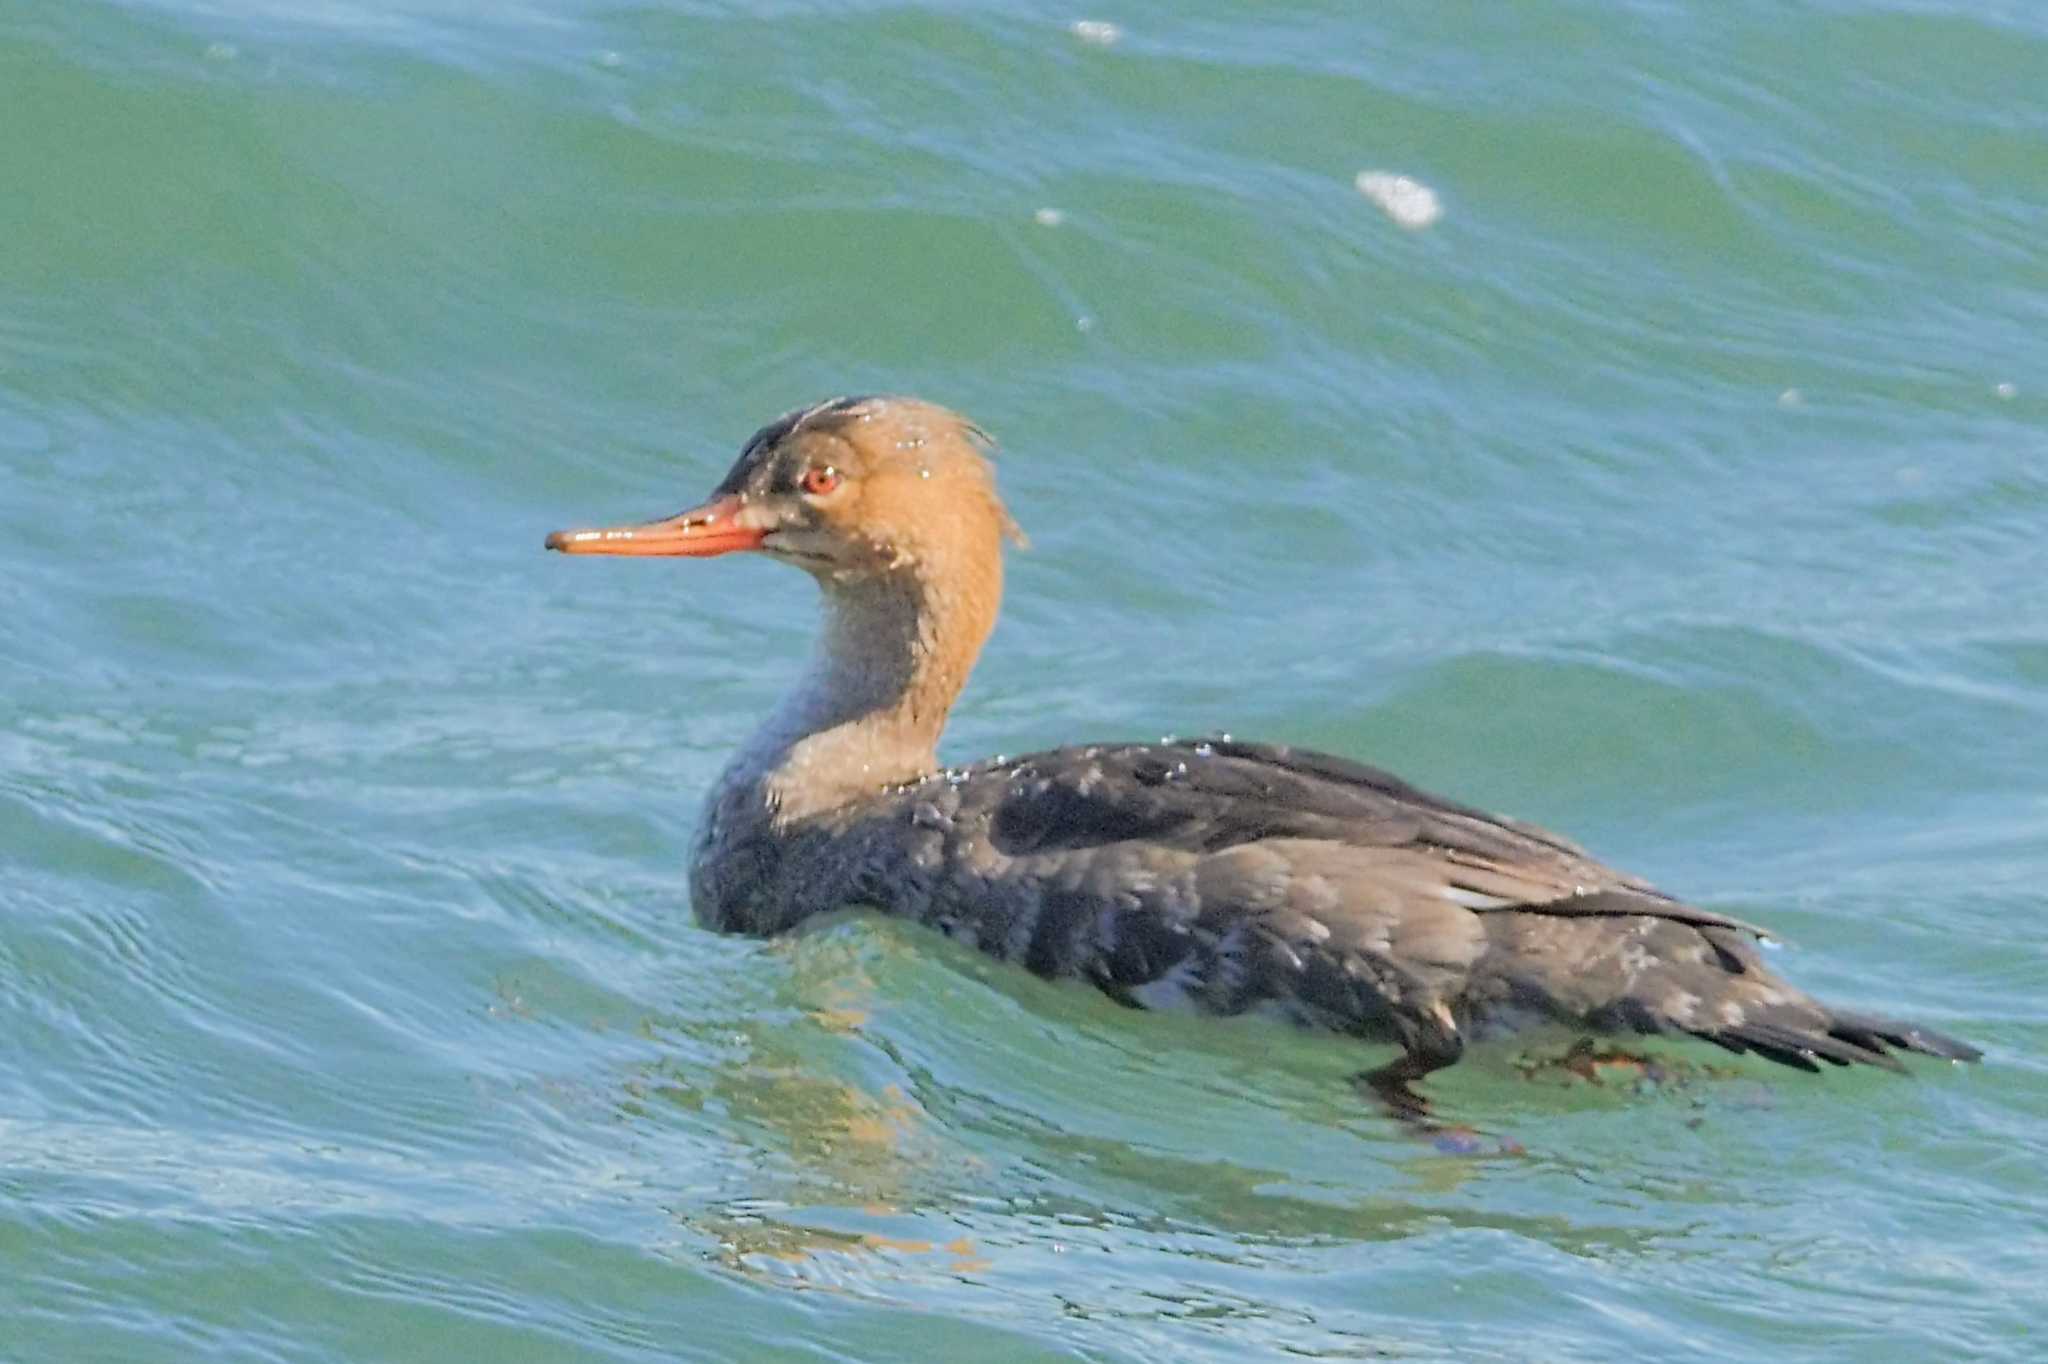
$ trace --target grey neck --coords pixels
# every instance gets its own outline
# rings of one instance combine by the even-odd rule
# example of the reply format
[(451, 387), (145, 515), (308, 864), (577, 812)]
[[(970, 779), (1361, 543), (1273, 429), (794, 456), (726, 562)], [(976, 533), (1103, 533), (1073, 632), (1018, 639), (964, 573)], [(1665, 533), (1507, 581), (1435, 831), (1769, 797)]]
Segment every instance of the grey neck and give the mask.
[(711, 798), (716, 805), (737, 797), (778, 824), (793, 822), (934, 771), (936, 747), (953, 695), (936, 674), (930, 614), (914, 579), (905, 576), (848, 585), (824, 583), (824, 626), (806, 674), (729, 764)]

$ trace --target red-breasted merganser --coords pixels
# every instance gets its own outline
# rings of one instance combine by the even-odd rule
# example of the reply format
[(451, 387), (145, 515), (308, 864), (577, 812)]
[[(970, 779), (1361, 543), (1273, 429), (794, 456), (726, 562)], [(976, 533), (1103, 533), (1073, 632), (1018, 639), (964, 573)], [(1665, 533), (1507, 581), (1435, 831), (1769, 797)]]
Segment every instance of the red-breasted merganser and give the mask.
[(664, 521), (551, 534), (547, 547), (573, 554), (708, 556), (751, 550), (805, 569), (822, 587), (825, 627), (811, 667), (711, 790), (690, 878), (695, 914), (714, 930), (772, 936), (825, 912), (863, 906), (924, 923), (1047, 978), (1079, 977), (1133, 1007), (1188, 1007), (1225, 1016), (1273, 1005), (1297, 1021), (1400, 1047), (1397, 1059), (1363, 1076), (1398, 1112), (1426, 1111), (1410, 1083), (1459, 1059), (1468, 1037), (1533, 1019), (1594, 1031), (1687, 1035), (1814, 1072), (1821, 1062), (1902, 1068), (1890, 1049), (1975, 1061), (1978, 1050), (1920, 1026), (1823, 1005), (1766, 970), (1752, 943), (1760, 929), (1672, 898), (1547, 831), (1433, 796), (1375, 768), (1311, 751), (1229, 740), (1083, 745), (945, 770), (935, 745), (999, 612), (1004, 539), (1019, 536), (998, 495), (982, 432), (954, 412), (906, 397), (838, 398), (790, 413), (755, 433), (707, 502)]

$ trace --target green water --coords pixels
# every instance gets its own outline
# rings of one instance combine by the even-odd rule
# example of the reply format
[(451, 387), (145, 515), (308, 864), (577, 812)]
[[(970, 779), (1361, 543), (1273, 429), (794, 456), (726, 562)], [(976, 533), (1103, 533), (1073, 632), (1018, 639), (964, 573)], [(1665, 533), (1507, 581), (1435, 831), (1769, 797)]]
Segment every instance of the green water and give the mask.
[[(10, 1360), (1246, 1359), (2035, 1359), (2048, 1349), (2048, 546), (2048, 11), (2017, 0), (1518, 4), (722, 5), (422, 0), (0, 0), (0, 1356)], [(1616, 862), (1786, 936), (1777, 964), (1814, 992), (1920, 1018), (1985, 1046), (1985, 1065), (1807, 1077), (1742, 1063), (1645, 1091), (1524, 1076), (1516, 1048), (1491, 1047), (1431, 1086), (1448, 1109), (1528, 1154), (1465, 1160), (1414, 1140), (1351, 1095), (1352, 1047), (1268, 1028), (1143, 1017), (861, 921), (772, 947), (711, 937), (688, 922), (682, 872), (699, 794), (803, 654), (812, 590), (766, 563), (566, 562), (538, 548), (554, 526), (672, 511), (705, 492), (755, 425), (806, 399), (910, 391), (966, 409), (1003, 440), (1002, 479), (1034, 544), (949, 740), (958, 759), (1078, 739), (1226, 730), (1368, 757), (1435, 788), (1568, 830)], [(1404, 231), (1352, 185), (1364, 169), (1412, 174), (1441, 196), (1441, 221)], [(1079, 17), (1122, 25), (1107, 45), (1071, 32)]]

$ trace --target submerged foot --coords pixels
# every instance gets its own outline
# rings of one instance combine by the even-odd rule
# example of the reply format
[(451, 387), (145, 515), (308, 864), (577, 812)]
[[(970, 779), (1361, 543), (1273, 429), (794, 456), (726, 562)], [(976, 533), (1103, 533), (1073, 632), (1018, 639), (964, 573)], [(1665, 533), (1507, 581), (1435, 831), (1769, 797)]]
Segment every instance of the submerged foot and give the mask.
[(1728, 1078), (1741, 1074), (1737, 1069), (1632, 1050), (1608, 1040), (1582, 1036), (1560, 1055), (1525, 1055), (1515, 1059), (1515, 1067), (1525, 1080), (1552, 1080), (1566, 1085), (1583, 1084), (1646, 1093), (1682, 1087), (1700, 1078)]
[(1398, 1067), (1398, 1063), (1356, 1075), (1352, 1079), (1354, 1086), (1364, 1095), (1378, 1102), (1392, 1115), (1406, 1123), (1425, 1123), (1432, 1113), (1430, 1101), (1412, 1088), (1413, 1076)]
[(1468, 1157), (1520, 1156), (1527, 1154), (1523, 1144), (1511, 1137), (1493, 1137), (1470, 1125), (1438, 1122), (1433, 1118), (1430, 1101), (1412, 1088), (1413, 1076), (1399, 1063), (1353, 1076), (1353, 1084), (1363, 1094), (1377, 1101), (1398, 1121), (1403, 1130), (1424, 1141), (1440, 1154)]

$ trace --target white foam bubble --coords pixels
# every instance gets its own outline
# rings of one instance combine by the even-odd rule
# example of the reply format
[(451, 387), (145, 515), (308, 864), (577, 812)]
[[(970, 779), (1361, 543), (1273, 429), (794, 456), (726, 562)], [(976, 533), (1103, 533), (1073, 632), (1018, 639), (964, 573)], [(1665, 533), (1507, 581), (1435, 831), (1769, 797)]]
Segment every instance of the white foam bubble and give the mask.
[(1052, 207), (1041, 207), (1034, 212), (1033, 219), (1036, 224), (1046, 227), (1059, 227), (1064, 221), (1064, 213), (1059, 209)]
[(1443, 210), (1441, 200), (1433, 189), (1410, 176), (1382, 171), (1360, 171), (1354, 180), (1358, 191), (1377, 206), (1397, 225), (1412, 231), (1425, 229), (1440, 220)]
[(1122, 36), (1123, 30), (1115, 23), (1102, 20), (1077, 20), (1069, 25), (1070, 34), (1084, 42), (1105, 47), (1115, 44)]

